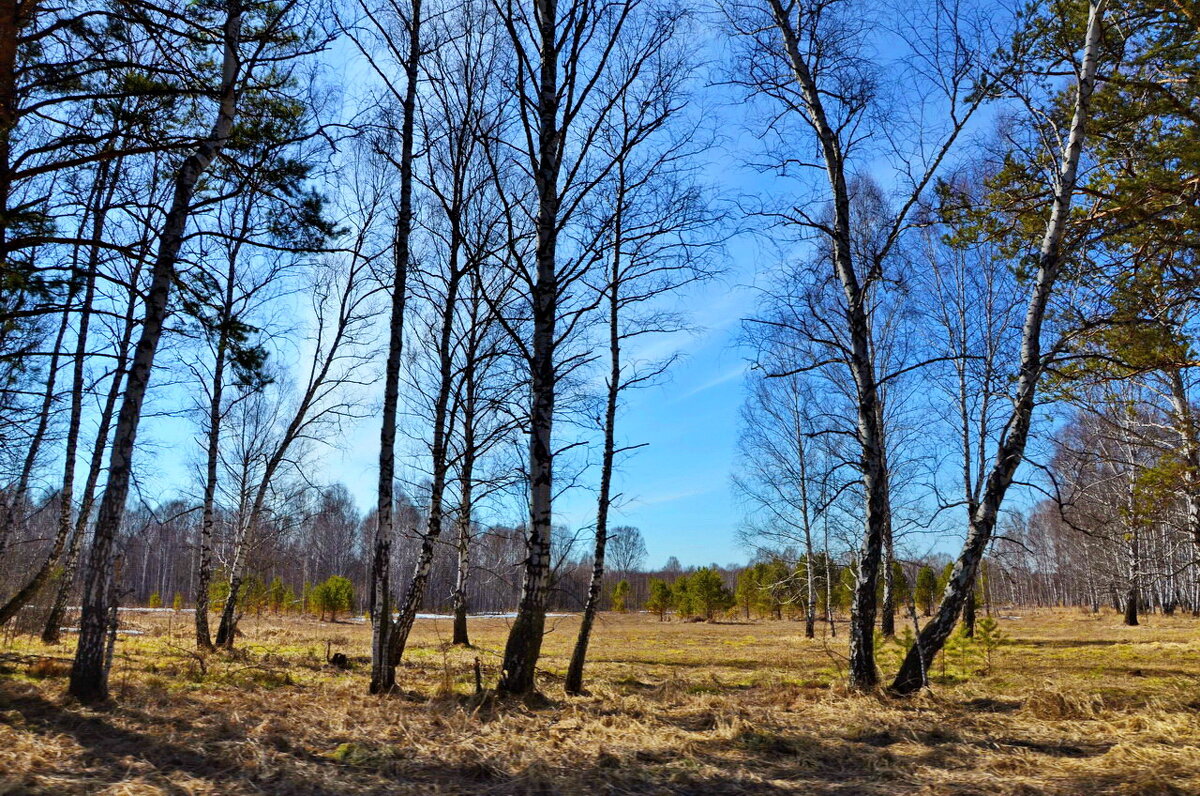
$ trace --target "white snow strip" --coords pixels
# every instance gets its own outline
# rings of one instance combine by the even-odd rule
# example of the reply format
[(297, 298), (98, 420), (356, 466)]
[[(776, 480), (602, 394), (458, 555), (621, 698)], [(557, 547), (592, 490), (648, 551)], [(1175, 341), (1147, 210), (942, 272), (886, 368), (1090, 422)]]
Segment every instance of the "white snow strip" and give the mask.
[[(511, 613), (485, 613), (468, 615), (468, 619), (511, 619), (516, 618), (517, 614), (513, 612)], [(418, 613), (415, 619), (438, 620), (448, 620), (453, 619), (453, 615), (445, 614), (423, 613)], [(546, 618), (556, 618), (567, 617), (577, 615), (572, 613), (547, 613)], [(353, 617), (345, 621), (359, 623), (364, 623), (369, 620), (365, 615), (360, 617)]]

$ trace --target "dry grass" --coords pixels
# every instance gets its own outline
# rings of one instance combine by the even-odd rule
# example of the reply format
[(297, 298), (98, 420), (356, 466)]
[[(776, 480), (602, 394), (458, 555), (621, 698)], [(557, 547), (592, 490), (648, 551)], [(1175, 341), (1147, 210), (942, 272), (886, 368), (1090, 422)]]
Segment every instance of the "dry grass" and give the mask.
[[(147, 635), (121, 638), (112, 680), (116, 705), (97, 712), (63, 698), (70, 645), (51, 648), (20, 638), (0, 655), (0, 793), (213, 794), (669, 793), (674, 794), (1200, 794), (1200, 619), (1153, 617), (1141, 628), (1123, 628), (1114, 614), (1095, 617), (1073, 612), (1022, 612), (1022, 618), (1000, 621), (1008, 640), (990, 673), (964, 677), (952, 667), (932, 692), (910, 700), (846, 694), (839, 684), (844, 639), (805, 641), (796, 623), (664, 624), (645, 616), (603, 616), (589, 667), (591, 696), (562, 697), (561, 680), (576, 625), (575, 618), (553, 619), (542, 664), (544, 699), (510, 703), (474, 694), (472, 662), (479, 655), (491, 683), (508, 624), (503, 618), (473, 621), (476, 650), (448, 648), (448, 622), (420, 621), (399, 676), (403, 692), (382, 700), (365, 696), (367, 631), (362, 625), (248, 619), (237, 655), (194, 656), (185, 619), (131, 617)], [(326, 639), (352, 656), (353, 669), (339, 672), (322, 663)]]

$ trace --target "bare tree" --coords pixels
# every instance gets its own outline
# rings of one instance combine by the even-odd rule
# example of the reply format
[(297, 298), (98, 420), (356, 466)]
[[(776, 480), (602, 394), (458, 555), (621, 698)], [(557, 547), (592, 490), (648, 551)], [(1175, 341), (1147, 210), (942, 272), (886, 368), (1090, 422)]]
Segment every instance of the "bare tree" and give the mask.
[(269, 496), (283, 467), (295, 468), (306, 444), (327, 439), (329, 429), (353, 414), (355, 398), (351, 391), (364, 382), (363, 370), (367, 360), (365, 332), (374, 308), (367, 282), (373, 263), (364, 251), (372, 225), (368, 221), (359, 230), (354, 243), (344, 255), (330, 255), (313, 267), (311, 282), (303, 292), (311, 296), (314, 321), (311, 335), (312, 355), (304, 367), (304, 377), (294, 409), (288, 414), (281, 399), (268, 406), (259, 401), (251, 402), (258, 411), (249, 419), (256, 431), (249, 439), (239, 465), (243, 472), (254, 472), (254, 481), (243, 483), (250, 488), (236, 528), (229, 574), (229, 585), (215, 641), (216, 645), (232, 648), (236, 629), (238, 600), (248, 557), (257, 543)]
[(105, 645), (113, 596), (112, 569), (114, 553), (114, 539), (123, 518), (131, 474), (134, 444), (142, 407), (166, 316), (171, 286), (198, 182), (228, 141), (232, 133), (238, 107), (239, 84), (252, 69), (241, 56), (243, 13), (241, 0), (233, 0), (225, 10), (222, 26), (222, 67), (217, 95), (219, 102), (212, 129), (178, 168), (170, 211), (164, 223), (145, 306), (141, 334), (129, 372), (125, 395), (115, 427), (107, 481), (88, 562), (80, 636), (70, 680), (69, 693), (84, 701), (102, 701), (108, 697)]
[(977, 569), (994, 530), (1001, 505), (1023, 457), (1034, 410), (1038, 383), (1054, 350), (1043, 353), (1041, 337), (1048, 304), (1070, 251), (1063, 244), (1077, 182), (1091, 100), (1101, 59), (1101, 43), (1106, 0), (1088, 3), (1089, 13), (1082, 55), (1078, 66), (1073, 110), (1058, 169), (1054, 177), (1052, 208), (1037, 256), (1037, 266), (1029, 293), (1022, 329), (1019, 374), (1014, 400), (993, 458), (980, 499), (970, 519), (970, 527), (961, 553), (956, 559), (936, 617), (922, 629), (890, 688), (901, 695), (915, 692), (924, 686), (928, 666), (953, 629), (963, 605), (971, 591)]
[[(815, 403), (802, 376), (796, 373), (779, 379), (756, 375), (750, 383), (750, 391), (742, 411), (742, 432), (738, 443), (743, 467), (734, 480), (734, 488), (747, 501), (751, 517), (739, 535), (760, 556), (795, 557), (786, 554), (798, 543), (802, 547), (805, 565), (805, 634), (808, 639), (815, 637), (817, 593), (814, 537), (818, 520), (825, 508), (820, 505), (822, 482), (837, 476), (828, 457), (821, 454), (821, 430), (811, 410)], [(760, 352), (759, 361), (766, 361)]]
[[(513, 164), (528, 176), (533, 195), (528, 203), (509, 192), (504, 198), (511, 217), (512, 259), (528, 304), (528, 335), (507, 320), (515, 345), (530, 371), (530, 405), (528, 414), (530, 514), (520, 602), (506, 645), (499, 690), (510, 693), (527, 693), (535, 688), (535, 671), (542, 643), (549, 586), (555, 463), (554, 427), (560, 388), (566, 378), (592, 358), (587, 353), (571, 352), (568, 347), (601, 299), (601, 293), (578, 290), (596, 265), (594, 237), (583, 234), (577, 243), (563, 231), (581, 221), (580, 212), (598, 187), (606, 183), (626, 151), (605, 151), (597, 145), (603, 125), (619, 110), (621, 97), (640, 80), (654, 53), (671, 41), (684, 14), (677, 6), (654, 6), (643, 0), (602, 3), (591, 0), (539, 0), (529, 9), (508, 0), (496, 0), (514, 52), (517, 128), (508, 142)], [(533, 268), (523, 266), (519, 248), (527, 226), (533, 227)], [(509, 163), (509, 153), (501, 153), (496, 160)]]
[[(852, 0), (763, 0), (763, 2), (726, 4), (728, 18), (747, 46), (743, 84), (775, 103), (773, 130), (786, 139), (787, 124), (795, 121), (807, 127), (820, 152), (816, 162), (790, 151), (778, 156), (785, 172), (794, 164), (818, 169), (825, 179), (820, 194), (829, 211), (827, 220), (796, 206), (776, 213), (777, 220), (816, 233), (828, 248), (830, 265), (844, 297), (841, 356), (854, 382), (855, 436), (860, 449), (858, 465), (865, 502), (864, 532), (858, 562), (850, 632), (850, 683), (865, 690), (878, 684), (873, 642), (878, 577), (891, 519), (888, 495), (887, 443), (882, 422), (881, 386), (894, 374), (879, 371), (873, 353), (876, 344), (871, 321), (872, 294), (888, 289), (883, 268), (911, 222), (911, 212), (985, 95), (979, 85), (980, 71), (957, 10), (938, 5), (913, 15), (931, 28), (908, 40), (915, 56), (906, 76), (921, 82), (932, 99), (914, 112), (915, 120), (882, 119), (882, 65), (872, 61), (866, 48), (868, 24)], [(851, 175), (855, 156), (888, 153), (898, 155), (904, 150), (898, 203), (865, 252), (856, 250), (854, 238), (856, 186)], [(898, 144), (904, 135), (913, 137), (911, 144)], [(799, 363), (799, 371), (811, 367), (811, 363)]]
[[(704, 277), (706, 245), (716, 240), (719, 219), (704, 201), (705, 197), (692, 178), (693, 158), (703, 149), (704, 139), (693, 126), (681, 126), (678, 118), (686, 106), (685, 90), (695, 66), (676, 40), (663, 40), (656, 51), (618, 46), (615, 61), (619, 81), (627, 72), (641, 71), (641, 80), (622, 86), (616, 112), (601, 130), (600, 146), (616, 164), (611, 175), (611, 206), (597, 191), (597, 223), (606, 232), (600, 236), (602, 256), (609, 262), (606, 277), (599, 287), (607, 320), (608, 370), (601, 427), (603, 439), (591, 579), (579, 632), (564, 686), (568, 693), (581, 693), (588, 644), (601, 597), (609, 535), (608, 516), (617, 496), (612, 485), (617, 457), (641, 446), (616, 444), (619, 401), (627, 390), (653, 383), (673, 363), (673, 356), (658, 360), (639, 359), (635, 346), (645, 337), (681, 330), (681, 320), (654, 306), (668, 293)], [(613, 529), (618, 571), (629, 572), (645, 555), (645, 547), (637, 528)]]
[[(399, 402), (406, 300), (414, 223), (413, 200), (416, 109), (420, 62), (423, 51), (422, 32), (422, 0), (391, 0), (379, 8), (359, 1), (362, 20), (343, 27), (380, 80), (388, 104), (399, 108), (400, 123), (388, 125), (379, 145), (380, 154), (387, 158), (399, 173), (393, 251), (393, 267), (388, 287), (391, 297), (388, 345), (381, 423), (379, 477), (373, 559), (370, 610), (372, 621), (372, 672), (369, 688), (371, 693), (387, 693), (394, 685), (399, 651), (392, 622), (391, 565), (394, 525), (396, 421)], [(399, 152), (390, 157), (386, 148), (398, 145)]]

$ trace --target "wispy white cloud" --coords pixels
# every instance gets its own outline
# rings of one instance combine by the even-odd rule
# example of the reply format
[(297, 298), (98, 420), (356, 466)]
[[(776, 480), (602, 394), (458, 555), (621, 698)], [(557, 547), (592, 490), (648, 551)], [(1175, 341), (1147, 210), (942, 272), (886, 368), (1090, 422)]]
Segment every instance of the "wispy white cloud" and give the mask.
[(746, 373), (748, 365), (742, 361), (736, 368), (732, 369), (698, 385), (679, 396), (679, 399), (686, 399), (734, 380), (741, 377)]
[(661, 493), (647, 497), (639, 497), (629, 502), (631, 507), (644, 507), (662, 504), (706, 494), (713, 490), (710, 488), (695, 488)]

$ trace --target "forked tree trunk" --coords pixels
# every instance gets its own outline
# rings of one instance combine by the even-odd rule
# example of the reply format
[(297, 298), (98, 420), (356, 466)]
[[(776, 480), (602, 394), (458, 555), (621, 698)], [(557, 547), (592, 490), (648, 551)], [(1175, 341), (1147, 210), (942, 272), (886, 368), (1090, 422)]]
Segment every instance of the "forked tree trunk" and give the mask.
[(897, 694), (911, 694), (923, 688), (928, 663), (942, 648), (954, 627), (993, 532), (1004, 497), (1023, 457), (1035, 403), (1037, 385), (1044, 368), (1041, 352), (1041, 332), (1048, 302), (1065, 258), (1062, 243), (1076, 186), (1078, 169), (1100, 54), (1102, 20), (1107, 0), (1100, 0), (1091, 5), (1069, 137), (1060, 168), (1053, 206), (1038, 256), (1038, 265), (1022, 331), (1022, 345), (1016, 399), (1003, 433), (993, 466), (987, 477), (978, 508), (970, 519), (970, 527), (963, 549), (955, 563), (936, 616), (921, 632), (917, 641), (906, 656), (890, 689)]
[(228, 592), (224, 601), (215, 640), (215, 646), (220, 648), (233, 649), (236, 634), (237, 612), (237, 602), (240, 596), (240, 590), (243, 580), (241, 573), (241, 560), (236, 554), (232, 569), (233, 573), (228, 584)]
[(108, 698), (108, 668), (106, 664), (105, 641), (109, 610), (114, 602), (113, 563), (116, 536), (123, 521), (132, 470), (133, 451), (143, 403), (166, 316), (168, 300), (197, 185), (230, 136), (237, 108), (237, 84), (240, 68), (239, 50), (242, 14), (240, 0), (230, 0), (223, 30), (223, 53), (219, 108), (210, 136), (183, 161), (176, 175), (172, 203), (166, 217), (152, 271), (141, 334), (130, 368), (126, 390), (115, 428), (106, 487), (100, 508), (88, 562), (78, 645), (70, 677), (69, 693), (82, 701), (102, 701)]

